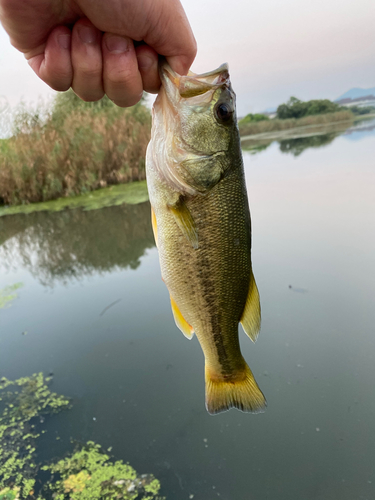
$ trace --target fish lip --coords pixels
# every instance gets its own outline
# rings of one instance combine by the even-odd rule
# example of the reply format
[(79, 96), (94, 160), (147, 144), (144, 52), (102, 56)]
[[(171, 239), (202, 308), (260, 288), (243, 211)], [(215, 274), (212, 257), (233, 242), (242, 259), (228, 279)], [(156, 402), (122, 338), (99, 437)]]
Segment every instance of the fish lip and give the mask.
[(172, 103), (176, 103), (182, 98), (189, 98), (198, 96), (217, 89), (221, 87), (230, 87), (229, 70), (228, 64), (226, 63), (211, 71), (200, 74), (196, 74), (191, 71), (186, 75), (181, 75), (174, 71), (164, 58), (159, 64), (159, 74), (168, 98)]
[(211, 71), (200, 74), (195, 73), (190, 70), (187, 75), (181, 75), (174, 71), (164, 58), (159, 64), (159, 73), (161, 78), (164, 78), (164, 71), (166, 71), (174, 78), (188, 78), (192, 77), (196, 79), (206, 79), (213, 76), (222, 74), (224, 72), (229, 72), (229, 68), (228, 63), (223, 63), (217, 68)]

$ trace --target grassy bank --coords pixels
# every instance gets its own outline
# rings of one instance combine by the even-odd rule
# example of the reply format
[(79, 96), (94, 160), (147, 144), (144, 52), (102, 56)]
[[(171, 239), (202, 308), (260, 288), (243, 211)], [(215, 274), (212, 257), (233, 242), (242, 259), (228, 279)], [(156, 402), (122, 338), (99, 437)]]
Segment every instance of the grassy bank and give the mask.
[(125, 109), (117, 107), (108, 99), (103, 99), (97, 103), (85, 103), (77, 98), (72, 91), (58, 95), (51, 108), (41, 116), (39, 112), (20, 108), (14, 118), (14, 132), (12, 138), (0, 140), (0, 204), (11, 205), (39, 202), (86, 193), (95, 189), (111, 185), (145, 179), (145, 152), (150, 136), (151, 119), (149, 110), (141, 104)]
[(148, 194), (146, 181), (135, 182), (102, 188), (85, 194), (69, 197), (63, 197), (48, 201), (34, 203), (0, 207), (0, 218), (7, 215), (22, 214), (28, 214), (41, 211), (58, 212), (67, 209), (74, 209), (79, 208), (85, 211), (101, 209), (101, 208), (121, 205), (125, 203), (129, 205), (139, 204), (148, 200)]
[(354, 121), (355, 117), (350, 111), (338, 111), (338, 112), (307, 116), (302, 118), (278, 119), (266, 120), (253, 123), (239, 123), (240, 136), (245, 136), (265, 133), (277, 131), (282, 131), (306, 126), (317, 125), (322, 125), (330, 123), (349, 121)]

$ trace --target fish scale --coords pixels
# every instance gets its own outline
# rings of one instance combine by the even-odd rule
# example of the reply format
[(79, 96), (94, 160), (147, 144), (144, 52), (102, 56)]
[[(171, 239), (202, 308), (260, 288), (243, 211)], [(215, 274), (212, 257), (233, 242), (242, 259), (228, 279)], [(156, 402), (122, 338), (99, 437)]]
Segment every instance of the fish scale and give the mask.
[[(162, 88), (154, 105), (152, 138), (148, 149), (146, 165), (150, 199), (154, 215), (154, 228), (163, 279), (170, 293), (173, 311), (177, 325), (189, 339), (194, 331), (201, 345), (205, 358), (206, 394), (206, 407), (212, 415), (233, 407), (244, 411), (261, 412), (267, 403), (240, 351), (237, 323), (241, 322), (250, 338), (255, 341), (260, 323), (260, 311), (259, 298), (251, 267), (251, 226), (238, 131), (234, 108), (234, 94), (231, 89), (227, 67), (217, 69), (218, 76), (215, 81), (215, 72), (185, 77), (175, 74), (165, 62), (161, 67)], [(233, 117), (222, 124), (219, 117), (233, 106)], [(182, 97), (178, 90), (186, 88), (186, 79), (189, 79), (189, 97)], [(204, 121), (206, 130), (201, 142), (197, 130), (201, 130)], [(214, 146), (209, 145), (212, 136)]]

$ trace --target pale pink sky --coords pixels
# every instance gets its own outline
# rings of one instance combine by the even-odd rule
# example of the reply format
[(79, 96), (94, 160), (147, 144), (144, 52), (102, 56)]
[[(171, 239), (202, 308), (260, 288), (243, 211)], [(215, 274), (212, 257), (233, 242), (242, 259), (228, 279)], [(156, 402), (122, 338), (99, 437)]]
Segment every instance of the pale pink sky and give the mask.
[[(229, 63), (233, 87), (237, 95), (238, 114), (242, 115), (277, 105), (294, 95), (302, 99), (325, 98), (334, 99), (352, 87), (375, 88), (375, 0), (224, 0), (182, 0), (198, 43), (198, 55), (192, 69), (197, 72), (204, 72), (213, 69), (225, 61)], [(5, 96), (12, 106), (22, 99), (36, 102), (39, 95), (45, 97), (54, 93), (32, 73), (22, 55), (10, 46), (6, 33), (0, 25), (0, 105)]]

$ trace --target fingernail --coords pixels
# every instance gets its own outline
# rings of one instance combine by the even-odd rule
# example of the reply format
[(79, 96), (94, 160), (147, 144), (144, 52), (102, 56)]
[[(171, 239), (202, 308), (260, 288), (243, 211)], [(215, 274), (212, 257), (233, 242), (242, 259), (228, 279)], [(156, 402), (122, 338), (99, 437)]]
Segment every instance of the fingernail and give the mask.
[(122, 53), (127, 51), (130, 49), (130, 45), (128, 39), (126, 38), (114, 35), (111, 35), (106, 37), (106, 45), (108, 50), (113, 53)]
[(70, 42), (71, 38), (70, 34), (62, 34), (58, 36), (58, 42), (61, 48), (65, 49), (69, 49), (70, 47)]
[(92, 43), (96, 41), (97, 37), (96, 31), (93, 27), (85, 25), (81, 25), (77, 27), (80, 40), (84, 43)]
[(154, 63), (154, 59), (144, 54), (137, 54), (138, 65), (139, 69), (146, 70), (148, 70)]

